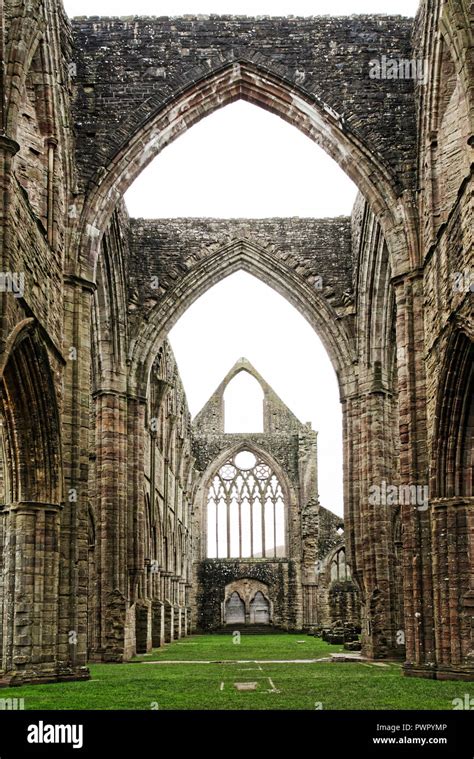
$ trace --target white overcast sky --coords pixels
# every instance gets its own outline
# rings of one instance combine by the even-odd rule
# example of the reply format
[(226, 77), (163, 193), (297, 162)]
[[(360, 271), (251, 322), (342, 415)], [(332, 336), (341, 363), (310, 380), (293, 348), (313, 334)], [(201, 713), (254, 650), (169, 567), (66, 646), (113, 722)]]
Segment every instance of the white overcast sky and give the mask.
[(381, 13), (411, 16), (415, 14), (419, 4), (418, 0), (162, 0), (158, 2), (151, 0), (67, 0), (64, 4), (67, 12), (70, 16), (85, 15), (123, 16), (138, 15), (174, 16), (188, 14), (202, 14), (265, 15), (281, 16), (292, 15), (310, 16), (327, 14), (332, 15), (349, 15), (363, 13)]
[[(292, 126), (257, 107), (239, 101), (207, 117), (165, 149), (139, 177), (125, 195), (131, 216), (154, 218), (194, 216), (224, 217), (333, 216), (350, 213), (357, 189), (326, 154)], [(335, 374), (321, 342), (306, 320), (281, 296), (250, 275), (240, 272), (218, 283), (189, 308), (169, 334), (193, 416), (198, 411), (238, 358), (246, 356), (302, 422), (310, 421), (319, 434), (319, 491), (322, 504), (342, 515), (342, 445), (341, 412)], [(110, 16), (208, 14), (263, 15), (348, 15), (361, 13), (416, 14), (418, 0), (222, 0), (67, 0), (64, 5), (69, 16), (90, 15)], [(247, 376), (239, 375), (226, 394), (228, 430), (240, 431), (252, 426), (262, 398)]]

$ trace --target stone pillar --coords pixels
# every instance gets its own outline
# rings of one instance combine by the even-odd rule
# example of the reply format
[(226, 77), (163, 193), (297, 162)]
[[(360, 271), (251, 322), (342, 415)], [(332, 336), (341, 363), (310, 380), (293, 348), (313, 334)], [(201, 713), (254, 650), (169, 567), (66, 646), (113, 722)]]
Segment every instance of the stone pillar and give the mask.
[(127, 560), (132, 596), (131, 601), (137, 600), (132, 595), (137, 591), (139, 582), (145, 573), (144, 538), (145, 519), (144, 508), (144, 473), (145, 469), (144, 446), (146, 399), (139, 397), (129, 397), (127, 409), (127, 438), (128, 442), (127, 451)]
[(394, 555), (392, 536), (393, 507), (383, 498), (377, 498), (376, 487), (382, 491), (384, 481), (389, 486), (397, 483), (395, 435), (393, 427), (396, 423), (396, 400), (391, 389), (385, 387), (375, 367), (360, 378), (360, 386), (357, 393), (343, 401), (343, 417), (345, 532), (346, 548), (352, 574), (360, 595), (362, 619), (362, 648), (364, 655), (373, 658), (401, 655), (398, 640), (400, 622), (396, 613), (396, 601), (393, 587), (394, 567)]
[(174, 621), (175, 625), (174, 630), (174, 638), (179, 640), (182, 636), (182, 610), (180, 606), (175, 606), (175, 610)]
[(1, 646), (2, 669), (0, 683), (5, 684), (37, 683), (88, 676), (87, 670), (79, 672), (67, 663), (58, 663), (57, 652), (59, 559), (60, 506), (21, 502), (3, 507), (1, 536), (3, 561), (3, 604)]
[(152, 628), (151, 613), (151, 605), (143, 600), (139, 600), (135, 605), (135, 654), (143, 654), (149, 652), (152, 647), (152, 641), (151, 632)]
[(128, 591), (127, 540), (128, 527), (127, 516), (127, 402), (125, 394), (117, 390), (101, 390), (94, 394), (96, 432), (95, 436), (96, 456), (96, 501), (98, 524), (98, 556), (101, 578), (99, 599), (98, 622), (100, 629), (99, 647), (104, 659), (108, 661), (121, 661), (124, 655), (123, 646), (123, 636), (117, 635), (117, 625), (125, 626), (125, 608)]
[(4, 629), (4, 610), (6, 601), (4, 580), (5, 560), (4, 552), (5, 546), (5, 529), (6, 517), (3, 504), (0, 507), (0, 682), (2, 677), (4, 656), (3, 651)]
[(474, 680), (474, 568), (473, 553), (474, 531), (474, 497), (469, 497), (438, 498), (431, 503), (433, 525), (433, 588), (436, 644), (436, 679)]
[(165, 625), (164, 604), (160, 601), (154, 600), (152, 603), (152, 644), (153, 648), (162, 647), (165, 641)]
[(172, 642), (174, 639), (174, 606), (169, 600), (165, 600), (164, 605), (165, 631), (165, 642), (168, 643)]
[(65, 481), (65, 507), (61, 515), (61, 549), (59, 603), (59, 633), (58, 640), (60, 661), (79, 668), (85, 665), (87, 654), (87, 596), (88, 574), (88, 495), (90, 407), (91, 339), (90, 329), (91, 307), (91, 297), (95, 287), (93, 283), (75, 275), (66, 275), (64, 283), (64, 305), (65, 313), (63, 350), (66, 360), (64, 376), (63, 416), (62, 420), (63, 462)]
[[(400, 484), (408, 486), (425, 486), (429, 483), (426, 432), (426, 385), (424, 355), (424, 301), (422, 272), (416, 271), (394, 280), (397, 310), (397, 351), (400, 451)], [(403, 537), (406, 659), (405, 670), (407, 674), (424, 674), (432, 676), (435, 665), (435, 653), (432, 572), (431, 519), (430, 508), (410, 503), (401, 506)]]

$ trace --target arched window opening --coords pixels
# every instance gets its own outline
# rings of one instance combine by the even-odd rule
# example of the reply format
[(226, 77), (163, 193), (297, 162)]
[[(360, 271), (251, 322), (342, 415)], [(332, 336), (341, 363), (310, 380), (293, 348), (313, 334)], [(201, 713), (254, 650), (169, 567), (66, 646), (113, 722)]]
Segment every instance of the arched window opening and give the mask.
[(251, 451), (243, 450), (227, 460), (213, 478), (208, 491), (207, 516), (207, 554), (209, 558), (274, 558), (284, 556), (286, 552), (285, 527), (285, 500), (282, 486), (277, 475), (269, 464)]
[[(200, 217), (227, 218), (247, 218), (335, 216), (350, 213), (357, 194), (357, 187), (338, 164), (320, 147), (291, 124), (255, 104), (239, 100), (209, 114), (168, 145), (139, 175), (124, 194), (130, 216), (153, 218)], [(324, 176), (324, 183), (314, 183), (313, 176)], [(186, 182), (181, 181), (185, 172)], [(275, 162), (275, 150), (279, 158)]]
[(259, 433), (263, 432), (263, 391), (257, 380), (246, 371), (242, 371), (234, 377), (228, 385), (224, 393), (224, 421), (226, 433), (239, 433), (246, 432)]
[(343, 582), (351, 580), (351, 575), (350, 568), (346, 560), (346, 555), (345, 548), (342, 548), (337, 551), (332, 560), (330, 570), (331, 582)]
[[(297, 309), (277, 291), (264, 282), (246, 271), (241, 270), (221, 279), (187, 308), (169, 334), (169, 340), (174, 353), (193, 417), (200, 412), (227, 372), (236, 362), (236, 357), (246, 356), (300, 420), (311, 421), (319, 436), (319, 463), (318, 484), (321, 503), (332, 503), (336, 513), (343, 514), (342, 471), (342, 410), (337, 377), (325, 348), (314, 329)], [(210, 422), (220, 431), (221, 411), (219, 406)], [(232, 402), (225, 397), (227, 421)], [(282, 339), (285, 345), (284, 351), (285, 361), (281, 360)], [(224, 420), (223, 431), (229, 431), (229, 427)], [(313, 391), (317, 384), (318, 392)]]

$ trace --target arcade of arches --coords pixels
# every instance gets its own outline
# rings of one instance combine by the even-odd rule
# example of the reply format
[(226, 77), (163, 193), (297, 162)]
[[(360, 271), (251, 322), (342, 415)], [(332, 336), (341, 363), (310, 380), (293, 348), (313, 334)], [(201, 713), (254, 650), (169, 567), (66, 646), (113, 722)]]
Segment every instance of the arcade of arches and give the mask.
[[(474, 593), (472, 221), (473, 76), (471, 3), (466, 0), (422, 0), (416, 20), (385, 16), (290, 18), (243, 17), (68, 19), (59, 0), (7, 0), (2, 4), (0, 135), (0, 231), (2, 252), (0, 362), (2, 445), (0, 524), (0, 684), (88, 678), (87, 661), (121, 662), (182, 635), (227, 624), (272, 624), (284, 629), (309, 630), (339, 619), (360, 623), (363, 653), (370, 658), (399, 657), (408, 676), (473, 679), (474, 669)], [(121, 197), (141, 171), (162, 149), (200, 119), (240, 97), (285, 119), (322, 147), (357, 184), (360, 192), (351, 216), (332, 219), (198, 219), (142, 220), (130, 219)], [(188, 307), (214, 284), (241, 269), (272, 286), (301, 312), (322, 338), (337, 375), (343, 412), (344, 523), (317, 501), (317, 433), (294, 417), (254, 367), (241, 358), (193, 421), (166, 334)], [(225, 433), (223, 391), (234, 376), (244, 370), (256, 378), (263, 389), (263, 433)], [(423, 60), (427, 79), (370, 77), (370, 60)]]

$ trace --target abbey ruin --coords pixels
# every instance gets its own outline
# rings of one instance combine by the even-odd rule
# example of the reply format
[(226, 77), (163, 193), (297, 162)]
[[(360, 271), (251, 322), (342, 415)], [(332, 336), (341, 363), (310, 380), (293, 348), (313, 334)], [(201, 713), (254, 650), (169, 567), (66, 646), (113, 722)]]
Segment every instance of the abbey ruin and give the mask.
[[(1, 9), (0, 224), (2, 263), (0, 275), (1, 496), (0, 503), (0, 685), (88, 678), (88, 661), (120, 662), (198, 630), (215, 630), (224, 625), (272, 624), (284, 630), (312, 630), (339, 620), (359, 625), (364, 656), (401, 660), (406, 676), (472, 680), (474, 676), (474, 504), (472, 441), (474, 424), (472, 159), (474, 110), (473, 5), (467, 0), (422, 0), (416, 20), (398, 16), (296, 17), (67, 18), (60, 0), (6, 0)], [(206, 116), (240, 98), (286, 120), (327, 152), (357, 185), (360, 192), (350, 217), (299, 219), (130, 219), (122, 196), (145, 167), (172, 142)], [(215, 283), (242, 269), (274, 288), (299, 310), (319, 334), (337, 374), (343, 415), (344, 521), (318, 500), (316, 431), (296, 418), (253, 365), (240, 355), (199, 415), (193, 420), (167, 335), (185, 310)], [(243, 370), (257, 379), (265, 396), (263, 433), (225, 433), (223, 394), (228, 381)]]

